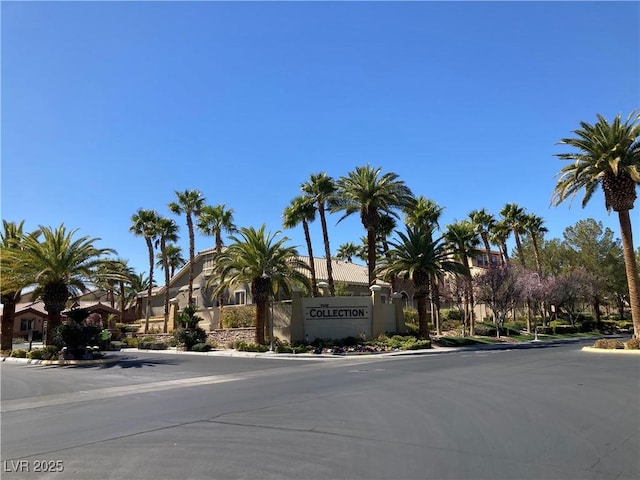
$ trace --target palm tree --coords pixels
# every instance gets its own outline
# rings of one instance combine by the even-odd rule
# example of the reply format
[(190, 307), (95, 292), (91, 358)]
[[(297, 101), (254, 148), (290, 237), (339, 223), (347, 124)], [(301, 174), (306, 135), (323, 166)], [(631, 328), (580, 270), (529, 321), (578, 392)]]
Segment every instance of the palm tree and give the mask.
[(193, 291), (194, 271), (195, 243), (193, 215), (198, 217), (202, 209), (205, 205), (205, 199), (198, 190), (186, 190), (183, 192), (175, 191), (177, 198), (177, 202), (172, 202), (168, 204), (169, 210), (173, 213), (179, 215), (183, 213), (185, 214), (189, 237), (189, 273), (188, 296), (188, 305), (194, 305)]
[(68, 231), (63, 224), (55, 229), (40, 226), (38, 230), (42, 238), (41, 242), (36, 235), (23, 235), (20, 244), (20, 249), (13, 249), (6, 252), (17, 276), (24, 285), (35, 285), (34, 298), (41, 297), (47, 314), (48, 325), (46, 342), (50, 343), (52, 331), (60, 324), (60, 315), (71, 295), (86, 290), (86, 284), (95, 278), (96, 270), (104, 261), (103, 256), (115, 253), (115, 250), (107, 248), (97, 248), (94, 244), (98, 239), (85, 236), (74, 240), (77, 230)]
[(534, 214), (525, 214), (524, 229), (531, 239), (534, 252), (534, 256), (536, 264), (536, 270), (541, 281), (542, 278), (542, 268), (538, 240), (549, 230), (543, 226), (544, 222), (543, 218)]
[(619, 113), (610, 124), (602, 115), (597, 115), (598, 121), (593, 125), (580, 121), (580, 129), (573, 131), (575, 137), (562, 139), (559, 143), (575, 148), (574, 152), (556, 154), (558, 158), (571, 162), (560, 170), (551, 202), (557, 206), (568, 198), (574, 198), (580, 190), (585, 189), (581, 206), (585, 207), (600, 184), (603, 188), (606, 210), (618, 212), (629, 292), (629, 297), (634, 328), (634, 336), (640, 339), (640, 283), (637, 264), (634, 254), (632, 231), (629, 212), (633, 208), (636, 197), (636, 184), (640, 183), (640, 143), (638, 139), (640, 132), (640, 114), (633, 111), (623, 123)]
[(319, 296), (312, 245), (309, 229), (309, 223), (315, 219), (315, 212), (316, 208), (308, 197), (298, 196), (293, 199), (290, 205), (286, 207), (283, 213), (283, 227), (288, 229), (293, 228), (302, 223), (309, 259), (309, 263), (311, 279), (311, 285), (312, 295), (315, 297)]
[(149, 271), (149, 278), (146, 302), (144, 334), (148, 333), (151, 308), (151, 303), (152, 291), (154, 280), (153, 276), (154, 270), (154, 246), (153, 244), (157, 237), (157, 222), (159, 215), (154, 210), (140, 209), (131, 217), (132, 226), (130, 228), (130, 232), (137, 236), (142, 236), (145, 240), (148, 249)]
[(334, 211), (344, 211), (344, 215), (340, 218), (339, 222), (354, 213), (358, 212), (362, 223), (367, 233), (367, 259), (370, 285), (374, 285), (375, 279), (376, 253), (376, 233), (383, 214), (397, 216), (394, 210), (403, 208), (415, 201), (412, 192), (398, 177), (396, 173), (387, 173), (381, 176), (381, 168), (373, 168), (368, 165), (361, 167), (357, 167), (346, 176), (338, 179), (335, 200), (331, 208)]
[(341, 245), (340, 245), (337, 251), (336, 256), (337, 259), (344, 261), (351, 264), (354, 256), (359, 256), (361, 248), (356, 245), (355, 243), (351, 242), (347, 242)]
[(513, 232), (517, 251), (522, 267), (526, 269), (525, 259), (521, 242), (520, 235), (524, 234), (525, 230), (524, 226), (526, 221), (526, 214), (524, 208), (520, 207), (515, 203), (507, 203), (500, 212), (501, 215), (505, 224), (509, 226), (511, 232)]
[[(171, 243), (167, 243), (165, 247), (167, 260), (167, 264), (170, 271), (170, 275), (172, 278), (177, 270), (186, 264), (186, 260), (184, 258), (182, 254), (182, 248), (179, 246)], [(156, 265), (157, 266), (161, 266), (161, 258)]]
[[(9, 261), (8, 251), (21, 248), (20, 243), (24, 235), (23, 231), (24, 221), (17, 223), (3, 220), (3, 231), (0, 235), (0, 246), (3, 252), (2, 256), (0, 256), (0, 267), (2, 282), (0, 282), (0, 301), (3, 305), (3, 310), (2, 321), (0, 329), (0, 335), (1, 339), (0, 350), (4, 351), (12, 349), (13, 343), (13, 332), (16, 304), (20, 301), (22, 288), (28, 286), (20, 283)], [(37, 230), (34, 235), (38, 235)]]
[[(421, 229), (425, 234), (430, 235), (433, 239), (433, 233), (440, 228), (439, 221), (444, 209), (434, 201), (421, 195), (415, 199), (415, 202), (410, 207), (405, 209), (405, 223), (409, 226)], [(440, 285), (445, 278), (437, 275), (430, 278), (430, 306), (432, 315), (436, 329), (436, 334), (441, 336), (440, 306)]]
[[(221, 204), (214, 206), (206, 205), (201, 209), (197, 224), (198, 229), (204, 234), (215, 237), (215, 250), (217, 256), (222, 252), (223, 243), (222, 238), (222, 233), (232, 234), (237, 231), (234, 221), (233, 210), (226, 208), (225, 204)], [(219, 295), (218, 300), (220, 318), (222, 318), (222, 311), (224, 304), (224, 295)]]
[(295, 284), (308, 287), (308, 279), (304, 272), (309, 268), (307, 264), (299, 259), (297, 250), (293, 247), (286, 246), (287, 237), (278, 238), (280, 231), (272, 234), (265, 231), (266, 226), (262, 225), (259, 229), (242, 227), (236, 236), (231, 236), (232, 243), (219, 255), (214, 258), (214, 267), (218, 278), (211, 277), (207, 283), (208, 288), (215, 287), (214, 295), (220, 294), (232, 285), (249, 284), (252, 297), (256, 307), (256, 327), (255, 342), (262, 345), (265, 339), (264, 330), (269, 298), (282, 290), (287, 295)]
[(412, 280), (416, 292), (419, 329), (420, 338), (429, 339), (429, 330), (426, 306), (426, 298), (430, 289), (431, 280), (448, 272), (458, 274), (464, 273), (464, 266), (454, 259), (447, 245), (442, 237), (434, 240), (432, 235), (425, 232), (422, 228), (407, 226), (406, 233), (397, 232), (400, 239), (398, 242), (390, 242), (392, 261), (382, 260), (379, 270), (388, 275), (403, 276)]
[(322, 171), (321, 173), (311, 175), (308, 181), (302, 184), (301, 189), (315, 205), (320, 218), (324, 244), (327, 269), (327, 279), (329, 286), (330, 295), (335, 297), (335, 288), (332, 269), (332, 261), (325, 213), (328, 204), (333, 201), (333, 198), (336, 192), (336, 185), (333, 179)]
[(503, 220), (497, 220), (489, 232), (489, 241), (494, 244), (499, 246), (502, 258), (500, 263), (503, 265), (509, 263), (509, 256), (507, 247), (506, 242), (511, 232), (509, 225)]
[(480, 209), (471, 211), (468, 216), (476, 232), (483, 241), (487, 256), (488, 266), (492, 268), (491, 257), (489, 235), (496, 223), (496, 221), (494, 217), (484, 209)]
[(155, 282), (152, 283), (150, 278), (143, 273), (138, 273), (132, 272), (132, 274), (128, 279), (123, 289), (125, 302), (125, 309), (131, 307), (132, 305), (136, 305), (136, 318), (140, 319), (142, 316), (141, 305), (138, 301), (138, 293), (149, 290), (149, 285), (152, 288), (156, 286)]
[(159, 217), (156, 222), (156, 237), (155, 246), (160, 248), (161, 261), (165, 279), (164, 304), (164, 314), (163, 333), (167, 333), (168, 329), (170, 290), (170, 269), (166, 247), (168, 242), (176, 242), (179, 238), (177, 234), (179, 228), (174, 220), (162, 217)]
[(197, 223), (197, 227), (203, 234), (215, 237), (215, 248), (217, 255), (221, 252), (223, 247), (222, 234), (224, 231), (228, 234), (234, 233), (237, 229), (234, 223), (233, 210), (226, 208), (225, 203), (214, 206), (205, 205), (200, 211)]
[(464, 220), (448, 225), (444, 236), (450, 247), (454, 251), (458, 261), (464, 265), (465, 289), (465, 324), (469, 325), (471, 336), (475, 335), (475, 322), (473, 309), (474, 303), (474, 298), (471, 273), (469, 262), (469, 257), (475, 257), (478, 252), (477, 248), (480, 244), (480, 241), (471, 222)]

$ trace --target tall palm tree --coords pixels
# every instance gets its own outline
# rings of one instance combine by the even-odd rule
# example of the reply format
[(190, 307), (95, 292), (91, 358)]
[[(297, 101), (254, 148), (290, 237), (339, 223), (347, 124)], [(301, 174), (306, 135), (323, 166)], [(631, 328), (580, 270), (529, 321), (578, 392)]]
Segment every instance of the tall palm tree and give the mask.
[(352, 242), (347, 242), (341, 245), (340, 245), (337, 251), (336, 256), (337, 259), (344, 261), (348, 263), (352, 263), (353, 257), (359, 255), (361, 248)]
[(194, 302), (193, 293), (194, 271), (195, 244), (194, 227), (194, 216), (198, 217), (202, 209), (205, 205), (205, 199), (198, 190), (186, 190), (183, 192), (175, 191), (178, 201), (169, 203), (168, 207), (171, 212), (178, 215), (185, 214), (189, 237), (189, 263), (188, 304), (193, 306)]
[[(238, 230), (234, 222), (233, 209), (227, 209), (224, 203), (214, 206), (205, 205), (201, 210), (197, 223), (198, 228), (204, 235), (214, 236), (215, 240), (215, 250), (217, 256), (222, 252), (223, 245), (222, 233), (232, 234)], [(218, 303), (220, 318), (222, 318), (222, 311), (224, 304), (224, 295), (218, 295)]]
[(465, 322), (469, 327), (471, 336), (475, 335), (475, 322), (473, 309), (474, 303), (474, 296), (469, 258), (476, 256), (478, 252), (477, 248), (480, 244), (480, 240), (474, 229), (473, 225), (468, 221), (464, 220), (448, 225), (444, 237), (450, 246), (459, 262), (463, 264), (464, 268), (465, 290)]
[(119, 299), (120, 322), (125, 322), (125, 313), (129, 303), (127, 290), (127, 286), (131, 283), (132, 279), (135, 275), (133, 268), (128, 265), (128, 260), (120, 258), (118, 258), (114, 264), (117, 274), (117, 278), (115, 288), (115, 292)]
[(469, 213), (468, 217), (472, 224), (476, 232), (482, 240), (486, 251), (487, 256), (488, 266), (492, 268), (489, 235), (496, 223), (496, 221), (493, 215), (489, 213), (484, 209), (479, 209), (473, 210)]
[(165, 282), (164, 301), (164, 314), (163, 333), (167, 333), (168, 328), (170, 293), (170, 270), (168, 257), (166, 248), (168, 242), (175, 242), (179, 239), (178, 234), (179, 227), (173, 219), (163, 217), (159, 217), (156, 222), (156, 237), (155, 246), (160, 248), (160, 254), (162, 266), (164, 273)]
[(130, 232), (137, 236), (144, 237), (148, 249), (149, 271), (149, 280), (146, 301), (144, 334), (148, 333), (151, 308), (151, 301), (154, 278), (154, 243), (157, 237), (157, 221), (159, 217), (158, 213), (154, 210), (140, 209), (131, 217), (132, 224), (130, 228)]
[[(434, 201), (421, 195), (416, 198), (414, 203), (410, 207), (405, 209), (405, 223), (409, 226), (420, 229), (427, 235), (433, 236), (434, 232), (440, 228), (439, 221), (444, 209)], [(430, 307), (436, 330), (436, 335), (441, 335), (441, 329), (440, 312), (441, 308), (440, 297), (440, 284), (445, 280), (441, 274), (430, 277)]]
[(233, 209), (227, 209), (224, 203), (214, 206), (207, 205), (201, 208), (197, 223), (198, 229), (204, 234), (210, 236), (214, 236), (215, 240), (215, 250), (218, 255), (221, 251), (223, 246), (222, 233), (230, 234), (238, 231), (234, 223)]
[(629, 292), (629, 297), (634, 328), (634, 336), (640, 339), (640, 283), (637, 264), (634, 254), (632, 232), (629, 211), (633, 209), (636, 196), (636, 186), (640, 181), (640, 143), (637, 139), (640, 135), (640, 115), (636, 110), (623, 122), (619, 113), (610, 124), (602, 115), (597, 115), (598, 121), (593, 125), (586, 122), (580, 122), (580, 129), (574, 130), (575, 137), (561, 139), (560, 144), (575, 148), (573, 152), (556, 154), (557, 158), (571, 162), (560, 170), (551, 201), (557, 206), (568, 198), (574, 197), (584, 188), (583, 207), (589, 202), (598, 186), (602, 186), (607, 211), (613, 210), (618, 213)]
[(449, 248), (442, 237), (434, 240), (432, 235), (425, 232), (422, 228), (407, 226), (406, 233), (397, 231), (400, 241), (390, 242), (392, 262), (386, 259), (382, 259), (379, 270), (389, 275), (403, 276), (412, 280), (416, 292), (419, 329), (420, 338), (429, 339), (429, 328), (426, 307), (426, 299), (430, 285), (430, 280), (448, 272), (456, 274), (464, 273), (464, 266), (454, 259)]
[(132, 272), (132, 274), (128, 279), (123, 289), (126, 308), (129, 308), (134, 305), (136, 306), (136, 318), (139, 319), (142, 317), (142, 306), (140, 302), (138, 302), (138, 293), (149, 290), (149, 285), (152, 288), (156, 286), (155, 281), (153, 284), (150, 278), (143, 273), (138, 273)]
[(494, 244), (499, 246), (500, 251), (502, 256), (501, 263), (503, 265), (509, 263), (509, 256), (507, 247), (506, 242), (509, 237), (511, 230), (508, 224), (502, 219), (495, 222), (491, 229), (489, 233), (489, 241)]
[[(166, 252), (167, 262), (170, 272), (170, 277), (173, 277), (176, 271), (187, 263), (183, 256), (181, 247), (172, 243), (167, 243), (165, 247)], [(160, 261), (156, 263), (156, 266), (161, 266), (161, 259), (158, 260)]]
[(319, 296), (313, 251), (309, 228), (309, 223), (315, 219), (315, 214), (316, 208), (308, 197), (298, 196), (293, 199), (290, 205), (286, 207), (283, 213), (283, 227), (288, 229), (293, 228), (302, 223), (309, 259), (309, 263), (311, 279), (311, 285), (312, 295), (315, 297)]
[(332, 267), (332, 260), (326, 218), (326, 213), (327, 205), (332, 202), (335, 195), (337, 187), (332, 177), (329, 176), (324, 172), (316, 174), (311, 174), (309, 180), (301, 185), (301, 189), (315, 205), (320, 218), (324, 244), (327, 269), (327, 279), (329, 286), (330, 295), (335, 297), (335, 288)]
[(85, 290), (88, 283), (95, 278), (96, 270), (104, 261), (104, 256), (115, 253), (115, 250), (107, 248), (98, 248), (93, 244), (100, 239), (85, 236), (74, 239), (77, 229), (68, 231), (63, 224), (54, 229), (40, 226), (38, 230), (43, 240), (34, 235), (23, 235), (20, 244), (20, 249), (13, 249), (7, 252), (14, 271), (23, 284), (35, 285), (34, 298), (40, 297), (47, 312), (48, 326), (46, 340), (50, 344), (52, 331), (60, 324), (60, 314), (66, 307), (66, 303), (71, 295)]
[(265, 338), (264, 329), (266, 322), (268, 301), (270, 297), (280, 291), (288, 294), (294, 285), (302, 285), (308, 288), (309, 280), (303, 272), (309, 268), (307, 264), (299, 259), (297, 249), (284, 244), (290, 240), (286, 237), (277, 238), (281, 232), (271, 233), (265, 232), (266, 226), (262, 225), (259, 229), (242, 227), (236, 235), (231, 236), (232, 243), (219, 255), (214, 258), (214, 268), (217, 274), (216, 279), (212, 276), (207, 283), (208, 288), (214, 287), (214, 295), (220, 294), (232, 285), (249, 284), (252, 297), (256, 307), (256, 329), (255, 342), (263, 345)]
[(337, 189), (334, 203), (331, 208), (334, 211), (345, 211), (339, 222), (354, 213), (359, 213), (361, 221), (367, 233), (367, 257), (369, 280), (369, 284), (373, 285), (375, 281), (376, 253), (376, 233), (383, 214), (397, 216), (394, 210), (404, 208), (414, 201), (413, 194), (403, 181), (399, 180), (397, 174), (391, 173), (381, 174), (381, 168), (374, 168), (367, 166), (357, 167), (346, 176), (339, 179), (336, 185)]
[[(20, 244), (24, 234), (23, 230), (24, 226), (24, 221), (17, 223), (3, 220), (3, 230), (0, 234), (0, 247), (4, 253), (0, 257), (0, 269), (2, 281), (0, 283), (0, 301), (3, 305), (3, 310), (2, 321), (0, 329), (0, 335), (1, 339), (0, 350), (4, 351), (12, 349), (13, 343), (13, 329), (14, 325), (16, 304), (20, 301), (22, 288), (27, 286), (20, 283), (20, 282), (12, 268), (7, 252), (13, 250), (21, 248)], [(36, 230), (33, 235), (40, 235)]]
[(524, 226), (526, 221), (526, 214), (524, 209), (515, 203), (507, 203), (500, 212), (503, 220), (513, 233), (516, 244), (517, 253), (523, 268), (526, 268), (526, 264), (520, 235), (524, 234), (525, 230)]
[(524, 228), (527, 234), (531, 239), (534, 253), (534, 257), (536, 264), (536, 270), (541, 281), (542, 278), (542, 270), (539, 246), (539, 239), (549, 230), (543, 225), (545, 220), (541, 217), (534, 214), (526, 214), (524, 221)]

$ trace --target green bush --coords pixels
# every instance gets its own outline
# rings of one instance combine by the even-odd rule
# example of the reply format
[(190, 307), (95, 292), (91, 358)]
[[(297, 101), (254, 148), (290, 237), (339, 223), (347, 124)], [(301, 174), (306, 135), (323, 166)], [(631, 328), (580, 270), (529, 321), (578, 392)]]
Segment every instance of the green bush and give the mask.
[(57, 360), (60, 352), (59, 348), (54, 345), (48, 345), (42, 348), (35, 349), (27, 353), (27, 358), (33, 359), (50, 360)]
[(265, 352), (269, 350), (269, 346), (261, 345), (254, 343), (248, 343), (243, 341), (239, 341), (233, 343), (233, 348), (238, 351), (255, 352)]
[(211, 350), (212, 346), (206, 343), (196, 343), (196, 344), (192, 346), (191, 350), (195, 352), (207, 352)]
[(169, 347), (166, 343), (151, 336), (146, 336), (138, 341), (138, 349), (159, 350), (165, 350)]
[(520, 320), (516, 320), (514, 321), (506, 322), (504, 323), (504, 327), (509, 329), (510, 331), (517, 332), (516, 335), (523, 331), (526, 331), (527, 327), (527, 322), (525, 321)]
[(599, 339), (595, 341), (594, 346), (595, 348), (606, 349), (624, 349), (625, 347), (624, 343), (618, 340), (610, 339)]
[(578, 333), (579, 332), (579, 328), (571, 325), (556, 325), (552, 327), (554, 333), (559, 335), (570, 334)]
[(458, 308), (453, 308), (449, 309), (442, 309), (441, 312), (441, 318), (443, 321), (458, 320), (458, 321), (462, 320), (462, 314)]
[(553, 332), (550, 326), (538, 326), (537, 328), (537, 332), (540, 334), (545, 335), (551, 335)]
[(26, 358), (27, 356), (27, 351), (23, 349), (15, 349), (11, 351), (11, 355), (10, 356), (14, 358)]
[(630, 350), (640, 350), (640, 338), (635, 338), (631, 339), (625, 343), (624, 344), (624, 348)]
[(195, 344), (202, 343), (206, 343), (206, 333), (203, 329), (198, 327), (193, 328), (184, 328), (180, 327), (173, 334), (175, 339), (180, 345), (184, 345), (186, 351), (190, 351)]
[(497, 325), (490, 323), (476, 323), (475, 328), (475, 334), (479, 336), (486, 336), (493, 337), (497, 336)]
[(247, 306), (240, 306), (223, 308), (221, 316), (221, 324), (223, 328), (244, 328), (255, 327), (256, 311), (254, 304)]
[(130, 338), (126, 337), (121, 340), (121, 348), (126, 348), (128, 347), (133, 348), (137, 348), (138, 346), (138, 338)]

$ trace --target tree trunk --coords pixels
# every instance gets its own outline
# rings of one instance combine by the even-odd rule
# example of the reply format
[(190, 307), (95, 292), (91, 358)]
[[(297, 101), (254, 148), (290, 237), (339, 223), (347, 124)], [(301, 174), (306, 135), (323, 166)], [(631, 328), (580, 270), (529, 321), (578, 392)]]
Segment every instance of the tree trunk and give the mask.
[(369, 286), (373, 285), (375, 281), (376, 251), (375, 253), (376, 241), (376, 235), (374, 226), (367, 228), (367, 238), (368, 250), (367, 254), (368, 262), (368, 268)]
[(163, 240), (161, 244), (161, 253), (165, 279), (164, 309), (164, 314), (163, 333), (168, 333), (169, 307), (170, 294), (169, 289), (170, 279), (168, 261), (166, 251), (166, 246)]
[(256, 325), (255, 340), (256, 344), (261, 345), (265, 343), (265, 330), (267, 311), (267, 300), (259, 300), (256, 304)]
[(318, 202), (318, 210), (321, 222), (322, 231), (323, 235), (323, 239), (325, 250), (325, 254), (327, 265), (328, 285), (329, 283), (330, 296), (335, 297), (335, 288), (332, 269), (332, 263), (329, 240), (327, 227), (326, 222), (325, 213), (324, 202)]
[(19, 294), (13, 293), (2, 296), (3, 312), (0, 330), (1, 341), (0, 350), (5, 351), (12, 350), (13, 340), (13, 333), (15, 316), (16, 306), (16, 299)]
[(191, 216), (188, 212), (186, 216), (189, 235), (189, 256), (190, 260), (189, 263), (188, 296), (188, 305), (190, 306), (194, 304), (193, 292), (194, 270), (195, 243), (194, 234), (193, 221)]
[(419, 335), (421, 339), (430, 339), (429, 330), (429, 324), (427, 316), (426, 303), (426, 297), (425, 292), (420, 292), (416, 294), (417, 300), (418, 319), (419, 329)]
[(638, 275), (638, 270), (633, 247), (632, 231), (629, 213), (629, 210), (622, 210), (618, 212), (622, 241), (625, 264), (625, 268), (629, 292), (629, 300), (634, 330), (634, 338), (640, 338), (640, 281)]
[(307, 220), (303, 220), (302, 223), (309, 256), (309, 263), (311, 279), (312, 297), (318, 297), (319, 295), (317, 284), (317, 280), (315, 268), (315, 263), (313, 254), (312, 245), (308, 224)]
[(149, 261), (149, 284), (147, 293), (146, 306), (145, 319), (144, 334), (147, 334), (149, 330), (149, 324), (151, 309), (151, 300), (153, 280), (154, 259), (153, 258), (153, 246), (150, 237), (146, 237), (148, 249)]

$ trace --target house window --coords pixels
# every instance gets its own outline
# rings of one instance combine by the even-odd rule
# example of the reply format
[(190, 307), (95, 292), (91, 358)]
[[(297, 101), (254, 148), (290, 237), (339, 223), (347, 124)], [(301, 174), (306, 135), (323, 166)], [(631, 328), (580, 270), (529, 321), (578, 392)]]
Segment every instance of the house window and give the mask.
[(245, 305), (246, 303), (246, 291), (244, 290), (239, 290), (234, 292), (234, 304), (239, 305)]
[(20, 328), (21, 331), (26, 331), (33, 330), (34, 328), (35, 320), (33, 319), (21, 319), (21, 323)]

